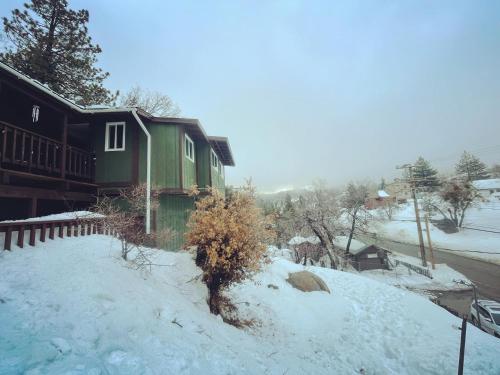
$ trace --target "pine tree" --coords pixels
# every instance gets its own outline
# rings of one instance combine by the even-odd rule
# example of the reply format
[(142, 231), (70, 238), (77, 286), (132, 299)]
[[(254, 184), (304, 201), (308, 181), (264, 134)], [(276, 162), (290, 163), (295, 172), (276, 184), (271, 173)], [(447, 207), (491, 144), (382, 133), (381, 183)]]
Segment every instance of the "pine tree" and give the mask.
[(5, 34), (9, 42), (6, 51), (0, 54), (0, 59), (27, 75), (45, 84), (59, 94), (82, 105), (101, 104), (110, 104), (115, 100), (117, 95), (103, 87), (103, 82), (110, 74), (94, 66), (101, 49), (98, 44), (93, 44), (91, 38), (88, 34), (87, 24), (89, 20), (89, 12), (84, 9), (76, 11), (68, 8), (67, 0), (32, 0), (24, 5), (25, 10), (14, 9), (10, 20), (3, 16)]
[(412, 176), (415, 181), (415, 185), (418, 187), (427, 189), (428, 190), (435, 190), (440, 184), (439, 180), (437, 177), (437, 170), (432, 167), (429, 162), (422, 157), (419, 157), (415, 163), (412, 173), (414, 174)]
[(456, 166), (456, 173), (465, 177), (469, 181), (471, 181), (489, 178), (486, 165), (482, 162), (475, 156), (465, 151), (464, 152)]

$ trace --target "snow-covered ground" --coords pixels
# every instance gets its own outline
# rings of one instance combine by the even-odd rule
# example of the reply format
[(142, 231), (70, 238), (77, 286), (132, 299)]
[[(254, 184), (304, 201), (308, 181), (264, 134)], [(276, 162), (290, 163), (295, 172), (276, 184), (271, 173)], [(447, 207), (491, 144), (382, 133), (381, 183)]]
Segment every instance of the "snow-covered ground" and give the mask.
[[(220, 318), (210, 314), (206, 302), (206, 287), (195, 278), (199, 273), (190, 254), (158, 251), (155, 263), (165, 265), (147, 273), (136, 271), (119, 258), (119, 245), (115, 239), (101, 235), (58, 239), (23, 249), (0, 253), (0, 373), (57, 374), (301, 374), (451, 374), (457, 371), (461, 320), (416, 294), (349, 273), (314, 267), (305, 267), (325, 280), (332, 293), (318, 292), (304, 293), (292, 288), (285, 280), (290, 272), (302, 270), (304, 267), (276, 257), (254, 279), (232, 289), (230, 293), (242, 315), (258, 322), (253, 328), (241, 330), (222, 322)], [(465, 360), (465, 374), (500, 374), (500, 341), (469, 324)]]
[[(475, 229), (462, 228), (458, 233), (447, 234), (430, 223), (430, 229), (431, 239), (434, 246), (460, 255), (492, 262), (500, 263), (500, 233), (492, 233), (487, 231), (500, 232), (500, 202), (492, 201), (488, 202), (482, 202), (473, 207), (469, 208), (466, 214), (463, 226)], [(370, 230), (382, 237), (403, 242), (418, 244), (418, 238), (413, 203), (409, 202), (399, 208), (391, 221), (381, 221), (372, 223)], [(441, 215), (435, 215), (434, 218), (441, 219)], [(424, 232), (424, 241), (427, 241)]]
[[(436, 264), (434, 270), (430, 265), (426, 268), (431, 272), (432, 279), (411, 270), (401, 264), (390, 270), (372, 270), (360, 272), (360, 275), (394, 286), (406, 288), (428, 296), (430, 291), (458, 290), (463, 289), (470, 289), (466, 285), (454, 283), (454, 280), (462, 280), (466, 282), (470, 282), (464, 275), (456, 271), (445, 264)], [(422, 267), (420, 259), (393, 252), (389, 257), (390, 261), (394, 264), (396, 259), (407, 263)]]

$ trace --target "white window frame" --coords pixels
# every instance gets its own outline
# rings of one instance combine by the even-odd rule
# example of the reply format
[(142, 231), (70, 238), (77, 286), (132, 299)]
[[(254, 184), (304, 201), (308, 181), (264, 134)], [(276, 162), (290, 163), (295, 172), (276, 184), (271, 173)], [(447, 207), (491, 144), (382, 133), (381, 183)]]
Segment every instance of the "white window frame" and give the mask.
[[(219, 160), (217, 154), (213, 151), (215, 150), (211, 149), (211, 160), (210, 160), (212, 168), (215, 168), (213, 169), (218, 170)], [(214, 162), (215, 160), (215, 164)]]
[[(186, 134), (185, 135), (185, 140), (184, 144), (185, 148), (185, 157), (189, 160), (193, 162), (195, 161), (195, 152), (194, 143), (192, 139)], [(187, 146), (189, 143), (191, 146), (192, 155), (189, 155), (189, 149)]]
[[(106, 124), (105, 135), (105, 151), (107, 152), (120, 151), (125, 151), (125, 144), (126, 136), (125, 138), (126, 128), (126, 123), (124, 122), (107, 122)], [(119, 126), (123, 126), (122, 141), (122, 145), (121, 149), (116, 147), (117, 139), (117, 132), (115, 129), (115, 147), (111, 148), (109, 146), (109, 135), (110, 129), (111, 127), (115, 127), (117, 128)]]

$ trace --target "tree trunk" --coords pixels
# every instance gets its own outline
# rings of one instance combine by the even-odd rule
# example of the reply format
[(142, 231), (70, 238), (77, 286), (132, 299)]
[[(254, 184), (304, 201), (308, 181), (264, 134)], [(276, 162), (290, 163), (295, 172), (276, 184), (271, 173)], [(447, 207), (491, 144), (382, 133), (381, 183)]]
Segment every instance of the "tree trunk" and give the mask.
[(465, 215), (465, 213), (470, 204), (469, 202), (468, 205), (467, 203), (463, 209), (462, 208), (461, 215), (458, 227), (461, 228), (462, 228), (463, 223)]
[(332, 243), (329, 239), (327, 235), (325, 239), (325, 236), (320, 229), (312, 227), (314, 228), (312, 228), (313, 231), (320, 240), (321, 244), (323, 245), (327, 252), (327, 254), (331, 263), (331, 268), (333, 269), (337, 269), (335, 260), (333, 254), (333, 248)]
[(356, 218), (357, 212), (356, 210), (353, 214), (352, 224), (351, 229), (346, 247), (345, 252), (345, 254), (349, 254), (349, 251), (355, 228), (356, 222)]

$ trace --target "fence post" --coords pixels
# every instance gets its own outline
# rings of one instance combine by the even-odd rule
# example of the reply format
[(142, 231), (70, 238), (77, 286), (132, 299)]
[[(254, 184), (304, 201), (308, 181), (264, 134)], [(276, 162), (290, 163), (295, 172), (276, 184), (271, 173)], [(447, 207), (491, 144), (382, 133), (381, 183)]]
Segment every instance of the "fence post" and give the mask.
[(24, 244), (24, 225), (20, 225), (18, 230), (18, 234), (17, 245), (18, 247), (23, 248)]
[(11, 250), (11, 245), (12, 231), (12, 227), (10, 226), (8, 226), (6, 232), (4, 242), (4, 250)]
[(35, 246), (36, 227), (36, 226), (37, 225), (33, 224), (31, 225), (30, 226), (30, 232), (29, 245), (31, 246)]
[(41, 226), (40, 239), (41, 242), (45, 242), (46, 235), (46, 231), (47, 227), (45, 223), (44, 222)]
[(55, 223), (51, 223), (50, 225), (49, 232), (49, 239), (52, 239), (53, 241), (54, 237), (55, 227)]
[(466, 333), (467, 323), (467, 319), (465, 316), (462, 321), (461, 334), (460, 353), (459, 358), (458, 375), (463, 375), (464, 357), (465, 351)]

